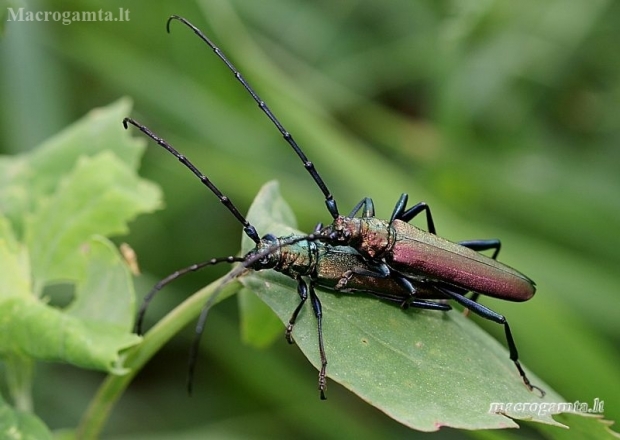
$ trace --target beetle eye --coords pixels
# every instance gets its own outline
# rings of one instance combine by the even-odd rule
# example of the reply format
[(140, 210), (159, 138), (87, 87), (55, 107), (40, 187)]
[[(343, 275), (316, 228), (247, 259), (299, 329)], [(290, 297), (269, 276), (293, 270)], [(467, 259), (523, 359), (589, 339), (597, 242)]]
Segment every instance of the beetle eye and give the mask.
[(263, 236), (262, 239), (263, 240), (267, 241), (272, 242), (276, 241), (278, 239), (272, 234), (267, 234)]

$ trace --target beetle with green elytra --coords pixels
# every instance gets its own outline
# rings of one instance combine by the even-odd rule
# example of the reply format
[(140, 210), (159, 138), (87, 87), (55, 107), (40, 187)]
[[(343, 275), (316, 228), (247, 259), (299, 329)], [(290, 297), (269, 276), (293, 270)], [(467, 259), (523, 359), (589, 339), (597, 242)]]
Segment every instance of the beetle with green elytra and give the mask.
[[(434, 290), (437, 297), (456, 301), (466, 308), (484, 318), (503, 325), (511, 359), (515, 365), (524, 383), (530, 391), (536, 390), (542, 397), (546, 392), (531, 383), (519, 362), (519, 357), (512, 333), (505, 317), (476, 302), (480, 294), (504, 300), (520, 302), (530, 300), (536, 291), (535, 283), (520, 272), (496, 260), (501, 245), (499, 240), (474, 240), (455, 243), (437, 236), (433, 219), (429, 206), (423, 201), (407, 209), (407, 194), (402, 194), (396, 205), (389, 221), (376, 218), (372, 198), (363, 198), (347, 217), (340, 214), (334, 198), (312, 163), (303, 152), (293, 137), (284, 127), (237, 69), (211, 40), (186, 19), (173, 14), (168, 21), (168, 32), (172, 20), (178, 20), (188, 27), (213, 50), (248, 92), (298, 156), (324, 195), (327, 208), (333, 219), (333, 223), (319, 230), (312, 239), (335, 245), (345, 245), (354, 248), (372, 265), (383, 269), (381, 274), (387, 278), (396, 276), (409, 281), (415, 297), (417, 290), (426, 289)], [(422, 230), (408, 223), (423, 211), (426, 215), (428, 231)], [(357, 271), (353, 268), (338, 282), (337, 287), (345, 287)], [(494, 250), (493, 255), (489, 258), (477, 251)], [(469, 292), (474, 293), (470, 299), (464, 295)], [(361, 218), (356, 216), (361, 210)]]
[[(531, 383), (520, 364), (517, 349), (508, 323), (505, 317), (476, 302), (479, 294), (510, 301), (527, 301), (535, 294), (535, 285), (533, 281), (516, 270), (496, 260), (501, 245), (499, 240), (472, 240), (455, 243), (437, 236), (429, 205), (423, 202), (406, 209), (407, 195), (403, 194), (398, 201), (389, 221), (376, 218), (372, 199), (365, 198), (346, 216), (340, 215), (334, 198), (312, 163), (305, 155), (292, 136), (283, 126), (236, 68), (216, 46), (197, 28), (181, 16), (172, 16), (168, 21), (168, 31), (172, 20), (178, 20), (187, 26), (208, 45), (233, 73), (302, 161), (306, 169), (324, 194), (326, 205), (334, 223), (317, 229), (316, 233), (307, 237), (308, 241), (323, 242), (332, 245), (346, 245), (356, 250), (364, 260), (366, 267), (350, 266), (336, 284), (334, 288), (346, 288), (356, 276), (364, 276), (362, 283), (369, 283), (368, 278), (394, 279), (409, 289), (408, 294), (415, 298), (426, 298), (430, 297), (453, 300), (482, 317), (503, 325), (511, 358), (528, 390), (537, 390), (542, 397), (544, 391)], [(424, 211), (426, 215), (427, 232), (408, 223)], [(493, 255), (489, 258), (478, 252), (493, 249)], [(470, 299), (464, 295), (469, 292), (474, 293)], [(361, 218), (356, 216), (361, 210)]]
[[(328, 245), (319, 236), (291, 235), (281, 238), (268, 233), (260, 239), (256, 228), (247, 221), (230, 199), (226, 196), (184, 156), (168, 143), (143, 125), (130, 118), (124, 118), (123, 123), (126, 128), (131, 124), (173, 155), (200, 179), (244, 227), (244, 232), (254, 242), (255, 247), (243, 257), (231, 256), (211, 259), (179, 270), (157, 283), (145, 297), (138, 313), (135, 329), (141, 335), (144, 316), (149, 305), (158, 291), (181, 276), (215, 264), (242, 262), (242, 267), (232, 272), (227, 279), (232, 279), (247, 269), (258, 271), (272, 269), (295, 280), (300, 301), (287, 323), (285, 335), (288, 342), (293, 343), (292, 332), (298, 316), (305, 302), (309, 299), (317, 322), (318, 343), (321, 365), (319, 376), (320, 399), (325, 399), (327, 359), (324, 348), (322, 326), (322, 306), (314, 288), (318, 286), (343, 293), (366, 293), (384, 300), (397, 303), (403, 308), (410, 307), (442, 311), (451, 310), (450, 304), (430, 300), (438, 299), (436, 291), (428, 286), (414, 287), (410, 281), (397, 274), (387, 274), (384, 264), (374, 265), (366, 260), (351, 247)], [(203, 330), (207, 312), (218, 294), (214, 294), (205, 306), (196, 326), (196, 338), (191, 352), (188, 387), (191, 392), (192, 381), (199, 340)], [(346, 286), (340, 282), (347, 277)]]

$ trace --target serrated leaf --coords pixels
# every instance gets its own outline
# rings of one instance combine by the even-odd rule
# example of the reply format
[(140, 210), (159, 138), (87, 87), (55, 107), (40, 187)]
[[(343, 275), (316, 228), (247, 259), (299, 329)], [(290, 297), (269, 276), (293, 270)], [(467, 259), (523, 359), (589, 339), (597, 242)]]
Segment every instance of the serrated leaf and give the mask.
[(2, 314), (0, 321), (0, 354), (4, 355), (17, 352), (39, 360), (68, 362), (81, 367), (108, 371), (120, 375), (125, 371), (120, 365), (119, 351), (139, 343), (142, 338), (116, 326), (105, 323), (83, 320), (64, 313), (60, 310), (46, 305), (34, 299), (10, 298), (1, 302)]
[[(548, 394), (542, 399), (525, 388), (505, 348), (471, 321), (455, 310), (447, 313), (410, 309), (405, 311), (374, 298), (361, 295), (337, 294), (331, 291), (318, 292), (323, 306), (325, 347), (328, 358), (328, 376), (405, 425), (423, 431), (434, 431), (444, 426), (466, 429), (482, 429), (516, 427), (515, 419), (532, 420), (558, 426), (550, 414), (538, 414), (538, 410), (508, 411), (504, 414), (494, 413), (490, 404), (506, 402), (563, 402), (562, 398), (532, 373), (527, 373), (533, 383), (546, 390)], [(291, 279), (270, 270), (245, 276), (242, 281), (271, 307), (283, 322), (287, 322), (298, 301), (295, 284)], [(273, 208), (283, 204), (275, 183), (264, 186), (247, 217), (259, 230), (279, 235), (290, 234), (290, 226), (278, 224), (274, 218), (282, 217)], [(318, 353), (316, 320), (307, 308), (301, 314), (294, 331), (294, 337), (301, 350), (316, 367), (320, 365)], [(523, 353), (524, 359), (535, 354)]]
[[(0, 215), (0, 317), (0, 353), (7, 356), (18, 354), (40, 360), (69, 362), (82, 367), (102, 370), (117, 374), (125, 373), (121, 351), (141, 341), (139, 337), (130, 333), (133, 321), (135, 299), (131, 277), (116, 248), (105, 238), (97, 234), (117, 234), (127, 231), (127, 222), (140, 213), (154, 210), (160, 203), (160, 191), (156, 186), (138, 177), (135, 171), (143, 149), (143, 143), (134, 141), (122, 127), (121, 120), (130, 110), (128, 100), (122, 100), (106, 108), (98, 109), (31, 152), (22, 156), (0, 159), (0, 168), (9, 172), (0, 177), (0, 211), (12, 217)], [(50, 306), (38, 298), (45, 284), (56, 281), (76, 283), (76, 295), (72, 304), (64, 310)]]
[(52, 439), (52, 434), (42, 421), (33, 414), (15, 410), (5, 403), (0, 394), (0, 438), (7, 440), (43, 440)]
[(0, 156), (0, 209), (12, 222), (18, 233), (22, 232), (22, 224), (25, 214), (35, 210), (40, 199), (49, 195), (57, 188), (58, 184), (75, 166), (78, 158), (100, 154), (104, 150), (111, 151), (131, 169), (136, 170), (146, 145), (144, 140), (128, 136), (120, 121), (130, 112), (131, 102), (127, 99), (121, 99), (105, 108), (95, 109), (81, 119), (45, 141), (39, 146), (28, 153), (16, 156)]
[(113, 235), (127, 232), (127, 222), (135, 217), (139, 213), (151, 211), (159, 205), (159, 191), (154, 185), (139, 178), (134, 171), (111, 152), (105, 151), (95, 157), (80, 157), (74, 170), (60, 182), (58, 189), (35, 213), (31, 221), (27, 223), (26, 241), (30, 250), (36, 293), (45, 284), (51, 281), (79, 279), (84, 270), (83, 259), (77, 250), (79, 246), (93, 234)]
[(560, 430), (545, 426), (539, 428), (548, 438), (556, 440), (571, 440), (577, 438), (581, 440), (589, 440), (620, 439), (620, 434), (612, 430), (614, 422), (604, 419), (601, 414), (595, 414), (581, 413), (577, 414), (571, 413), (564, 413), (556, 416), (556, 420), (570, 427), (570, 430)]

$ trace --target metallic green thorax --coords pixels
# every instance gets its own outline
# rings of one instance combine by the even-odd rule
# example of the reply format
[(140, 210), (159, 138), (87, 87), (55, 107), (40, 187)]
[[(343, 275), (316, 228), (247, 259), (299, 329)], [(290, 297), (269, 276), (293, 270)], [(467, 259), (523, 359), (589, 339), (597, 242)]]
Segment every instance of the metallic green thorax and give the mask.
[(253, 250), (246, 254), (245, 259), (249, 260), (254, 256), (261, 253), (266, 253), (265, 256), (254, 263), (250, 267), (255, 270), (273, 269), (296, 279), (300, 276), (310, 276), (315, 273), (318, 259), (317, 243), (305, 240), (291, 244), (287, 243), (298, 236), (293, 235), (286, 237), (279, 238), (272, 235), (266, 235), (260, 241)]
[[(342, 292), (358, 292), (362, 291), (384, 297), (388, 296), (392, 299), (399, 298), (404, 301), (411, 297), (411, 293), (407, 289), (390, 277), (386, 278), (372, 277), (361, 275), (355, 272), (372, 270), (362, 256), (351, 247), (339, 246), (332, 246), (321, 241), (315, 241), (303, 240), (297, 243), (289, 244), (290, 240), (303, 237), (294, 235), (280, 238), (268, 235), (261, 239), (256, 248), (246, 254), (245, 261), (249, 260), (257, 254), (266, 253), (264, 257), (248, 267), (255, 270), (273, 269), (294, 279), (304, 276), (314, 279), (317, 285), (330, 289)], [(433, 292), (422, 289), (418, 293), (420, 298), (437, 298), (437, 294)]]

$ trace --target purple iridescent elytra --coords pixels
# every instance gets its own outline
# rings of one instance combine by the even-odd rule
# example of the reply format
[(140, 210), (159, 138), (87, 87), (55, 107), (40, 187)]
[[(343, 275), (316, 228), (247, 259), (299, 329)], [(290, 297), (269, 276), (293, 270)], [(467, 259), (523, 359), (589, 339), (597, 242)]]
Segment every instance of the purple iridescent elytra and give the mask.
[(396, 238), (393, 244), (390, 255), (386, 256), (386, 260), (393, 269), (411, 272), (419, 272), (429, 278), (443, 281), (485, 295), (501, 299), (520, 302), (529, 300), (534, 294), (536, 289), (534, 283), (524, 275), (510, 267), (475, 251), (429, 233), (402, 221), (396, 220), (391, 224), (396, 234)]
[(529, 300), (535, 293), (535, 284), (529, 278), (512, 268), (480, 253), (432, 234), (400, 220), (395, 220), (391, 223), (374, 217), (350, 218), (340, 216), (330, 225), (322, 229), (321, 235), (333, 237), (339, 244), (351, 246), (370, 259), (380, 259), (386, 262), (390, 268), (413, 279), (439, 281), (464, 289), (500, 299), (520, 302)]

